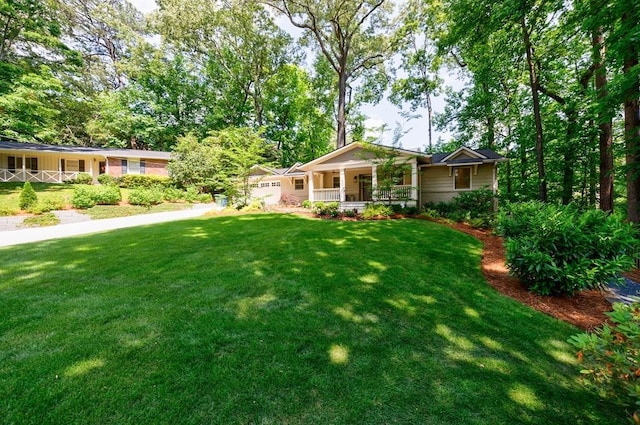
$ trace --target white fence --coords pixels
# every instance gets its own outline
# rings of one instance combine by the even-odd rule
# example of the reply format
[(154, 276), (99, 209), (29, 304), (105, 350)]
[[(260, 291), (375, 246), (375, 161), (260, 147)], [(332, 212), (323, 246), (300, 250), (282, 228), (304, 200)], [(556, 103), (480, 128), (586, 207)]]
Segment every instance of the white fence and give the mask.
[(338, 202), (340, 201), (340, 188), (334, 188), (332, 189), (315, 189), (313, 192), (313, 197), (314, 201), (331, 202), (335, 201)]
[(16, 170), (0, 169), (0, 182), (23, 182), (27, 181), (31, 182), (54, 183), (61, 183), (65, 181), (74, 180), (79, 173), (77, 172), (40, 171)]
[(397, 185), (399, 186), (394, 186), (389, 189), (378, 189), (375, 193), (376, 198), (380, 200), (407, 200), (412, 199), (412, 186), (408, 185)]

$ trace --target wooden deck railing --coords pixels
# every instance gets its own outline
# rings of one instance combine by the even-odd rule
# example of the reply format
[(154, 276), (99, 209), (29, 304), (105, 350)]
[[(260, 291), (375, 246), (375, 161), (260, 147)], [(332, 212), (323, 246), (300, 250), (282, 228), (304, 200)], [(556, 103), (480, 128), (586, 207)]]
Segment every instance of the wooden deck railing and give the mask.
[(331, 202), (340, 202), (340, 188), (334, 188), (332, 189), (315, 189), (313, 192), (313, 197), (314, 201)]

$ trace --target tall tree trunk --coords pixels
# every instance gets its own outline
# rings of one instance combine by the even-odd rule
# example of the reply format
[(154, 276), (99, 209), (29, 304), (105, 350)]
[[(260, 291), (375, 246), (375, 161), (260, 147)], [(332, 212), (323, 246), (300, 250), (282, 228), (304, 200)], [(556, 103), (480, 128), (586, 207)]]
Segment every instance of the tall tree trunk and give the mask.
[(337, 123), (337, 142), (336, 147), (340, 148), (346, 145), (346, 99), (347, 79), (347, 75), (344, 66), (338, 76), (338, 89), (339, 93), (338, 100)]
[(536, 155), (539, 184), (539, 199), (543, 202), (547, 202), (547, 184), (545, 172), (544, 155), (544, 144), (541, 111), (538, 90), (539, 83), (535, 68), (533, 56), (533, 50), (528, 30), (526, 24), (525, 16), (523, 15), (521, 19), (521, 24), (523, 33), (523, 37), (529, 74), (529, 78), (532, 95), (534, 117), (536, 132)]
[(574, 141), (577, 140), (577, 125), (578, 116), (575, 105), (571, 103), (566, 107), (567, 121), (567, 139), (564, 148), (563, 157), (564, 155), (563, 168), (562, 202), (563, 206), (569, 204), (573, 199), (573, 193), (575, 181), (575, 169), (577, 157), (576, 147)]
[(597, 95), (600, 105), (598, 113), (599, 141), (599, 188), (600, 195), (599, 206), (602, 211), (613, 212), (614, 186), (614, 171), (613, 148), (612, 123), (611, 115), (604, 107), (603, 103), (607, 95), (607, 80), (606, 69), (604, 65), (604, 57), (606, 53), (606, 49), (602, 27), (598, 27), (592, 34), (593, 60), (595, 67), (595, 79)]
[[(624, 95), (625, 143), (627, 174), (627, 218), (630, 222), (639, 223), (640, 219), (638, 204), (640, 200), (640, 104), (638, 98), (640, 94), (640, 84), (636, 76), (629, 83)], [(627, 78), (631, 79), (630, 75), (633, 68), (638, 65), (639, 50), (636, 44), (629, 43), (623, 67), (623, 72)], [(629, 17), (625, 14), (623, 17), (623, 23), (629, 21)]]

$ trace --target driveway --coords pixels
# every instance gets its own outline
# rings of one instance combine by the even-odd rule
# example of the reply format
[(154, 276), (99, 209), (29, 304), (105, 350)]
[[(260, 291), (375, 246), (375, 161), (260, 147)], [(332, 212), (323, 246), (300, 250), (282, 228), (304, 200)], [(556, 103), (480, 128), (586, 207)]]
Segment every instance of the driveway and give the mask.
[(22, 223), (23, 217), (2, 217), (0, 221), (0, 247), (11, 246), (22, 244), (66, 237), (100, 232), (124, 228), (186, 219), (198, 217), (218, 208), (215, 204), (196, 204), (190, 209), (178, 211), (147, 214), (118, 218), (97, 220), (91, 220), (88, 216), (71, 211), (63, 211), (55, 212), (61, 220), (61, 224), (54, 226), (31, 228), (20, 228), (15, 225)]

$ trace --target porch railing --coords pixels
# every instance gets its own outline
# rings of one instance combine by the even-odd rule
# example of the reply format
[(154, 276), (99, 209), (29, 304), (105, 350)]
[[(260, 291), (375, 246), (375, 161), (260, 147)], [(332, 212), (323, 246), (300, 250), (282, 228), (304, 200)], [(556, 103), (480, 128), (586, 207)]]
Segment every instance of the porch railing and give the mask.
[(78, 172), (65, 172), (44, 170), (40, 171), (18, 170), (0, 169), (0, 182), (23, 182), (27, 181), (31, 182), (54, 183), (60, 183), (77, 178)]
[(378, 188), (375, 192), (376, 198), (380, 200), (405, 200), (412, 199), (412, 186), (408, 185), (398, 185), (392, 187), (388, 189), (382, 189)]
[(332, 189), (315, 189), (313, 192), (314, 201), (331, 202), (335, 202), (333, 201), (340, 202), (340, 188), (334, 188)]

